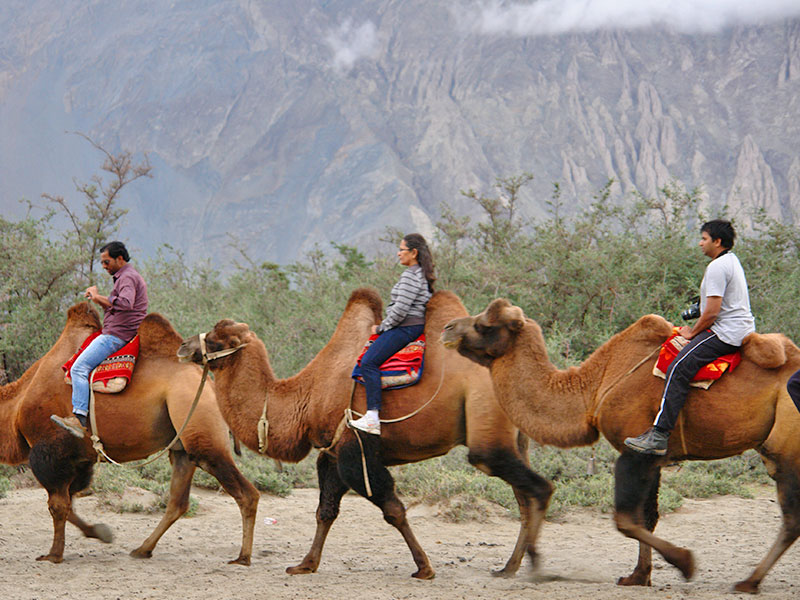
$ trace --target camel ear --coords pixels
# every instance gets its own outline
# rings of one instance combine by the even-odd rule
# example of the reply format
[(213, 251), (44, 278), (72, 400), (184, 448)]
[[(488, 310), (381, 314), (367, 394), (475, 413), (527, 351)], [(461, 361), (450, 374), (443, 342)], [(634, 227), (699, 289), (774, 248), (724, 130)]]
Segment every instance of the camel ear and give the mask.
[(495, 323), (502, 319), (504, 310), (512, 304), (507, 300), (503, 298), (497, 298), (489, 304), (485, 312), (486, 319), (488, 323)]
[(525, 317), (522, 309), (516, 306), (508, 306), (505, 311), (504, 318), (505, 321), (509, 330), (515, 333), (520, 331), (524, 327)]

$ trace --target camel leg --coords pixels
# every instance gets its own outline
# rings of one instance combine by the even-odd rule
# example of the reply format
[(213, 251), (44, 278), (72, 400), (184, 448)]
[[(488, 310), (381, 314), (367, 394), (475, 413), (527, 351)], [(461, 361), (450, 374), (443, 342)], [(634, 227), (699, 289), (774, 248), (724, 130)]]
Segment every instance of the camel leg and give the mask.
[[(650, 546), (660, 553), (669, 563), (678, 568), (688, 581), (694, 575), (694, 562), (691, 551), (681, 548), (657, 537), (642, 524), (645, 507), (647, 503), (647, 496), (653, 494), (652, 489), (660, 467), (655, 457), (631, 452), (623, 452), (618, 459), (615, 468), (615, 520), (618, 530), (625, 535)], [(626, 579), (631, 586), (636, 572)], [(644, 554), (640, 547), (640, 565)], [(644, 581), (638, 585), (646, 585)]]
[(339, 513), (341, 500), (348, 488), (338, 475), (335, 459), (322, 451), (318, 456), (317, 468), (319, 487), (319, 502), (316, 512), (317, 527), (311, 547), (307, 554), (299, 564), (286, 569), (286, 573), (292, 575), (315, 573), (320, 563), (323, 547), (330, 529)]
[(260, 496), (258, 491), (241, 473), (232, 460), (225, 460), (221, 463), (206, 461), (201, 461), (200, 466), (219, 481), (223, 488), (232, 496), (239, 506), (242, 519), (242, 527), (243, 533), (241, 550), (239, 556), (228, 563), (249, 566), (251, 561), (257, 507)]
[(518, 538), (511, 556), (502, 570), (493, 572), (494, 575), (509, 577), (514, 575), (518, 570), (526, 550), (531, 558), (534, 568), (537, 561), (536, 542), (554, 487), (549, 481), (530, 470), (521, 458), (505, 448), (496, 448), (486, 452), (479, 452), (471, 449), (468, 458), (469, 462), (488, 475), (499, 477), (511, 485), (519, 506), (521, 523)]
[(85, 537), (98, 539), (105, 543), (109, 543), (113, 541), (113, 532), (107, 525), (100, 523), (93, 525), (88, 524), (84, 521), (71, 509), (67, 517), (68, 521), (80, 529)]
[(169, 456), (172, 467), (169, 498), (165, 513), (154, 531), (139, 547), (130, 552), (130, 556), (137, 558), (150, 558), (153, 550), (160, 538), (172, 524), (188, 510), (190, 489), (193, 475), (196, 469), (196, 465), (190, 461), (186, 452), (182, 451), (170, 450)]
[(63, 556), (65, 544), (65, 527), (68, 515), (71, 511), (71, 497), (66, 487), (59, 490), (48, 490), (48, 508), (53, 520), (54, 535), (51, 548), (47, 554), (37, 557), (36, 561), (48, 561), (54, 563), (61, 563), (63, 560)]
[(368, 497), (363, 474), (361, 448), (356, 440), (343, 444), (339, 450), (338, 471), (342, 480), (358, 493), (380, 508), (383, 513), (384, 520), (399, 531), (408, 545), (418, 570), (411, 576), (420, 579), (432, 579), (435, 575), (428, 558), (415, 536), (407, 520), (405, 507), (396, 495), (394, 481), (390, 473), (380, 460), (380, 442), (376, 435), (358, 434), (362, 439), (372, 495)]
[(734, 586), (735, 591), (751, 593), (757, 593), (760, 583), (771, 568), (800, 535), (800, 481), (796, 472), (789, 473), (779, 473), (775, 476), (777, 484), (778, 498), (783, 514), (783, 522), (778, 537), (771, 548), (750, 576), (745, 580), (738, 583)]
[[(617, 585), (632, 586), (636, 585), (651, 586), (652, 558), (652, 546), (639, 542), (639, 554), (637, 564), (630, 576), (618, 578)], [(658, 494), (660, 483), (661, 469), (657, 468), (653, 477), (650, 488), (644, 500), (644, 505), (639, 513), (647, 530), (653, 532), (659, 519), (658, 506)]]
[(48, 493), (48, 508), (53, 520), (54, 534), (53, 542), (49, 553), (39, 557), (35, 560), (62, 563), (65, 544), (65, 526), (68, 519), (80, 527), (84, 532), (99, 533), (95, 537), (102, 539), (101, 531), (97, 531), (80, 520), (72, 511), (72, 495), (88, 486), (93, 475), (93, 464), (86, 456), (85, 447), (72, 436), (65, 433), (35, 444), (31, 449), (29, 457), (29, 464), (34, 475)]

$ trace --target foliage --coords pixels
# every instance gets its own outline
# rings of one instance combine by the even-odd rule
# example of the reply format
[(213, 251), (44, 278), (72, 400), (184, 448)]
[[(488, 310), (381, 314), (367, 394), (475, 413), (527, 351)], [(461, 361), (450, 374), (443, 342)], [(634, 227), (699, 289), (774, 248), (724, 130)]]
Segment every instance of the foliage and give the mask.
[[(636, 196), (633, 202), (614, 202), (610, 196), (611, 181), (577, 211), (566, 211), (556, 184), (545, 217), (535, 222), (524, 220), (519, 199), (532, 174), (498, 179), (490, 195), (472, 189), (462, 193), (482, 212), (477, 219), (458, 215), (443, 204), (434, 245), (439, 288), (458, 293), (470, 312), (479, 312), (495, 297), (506, 296), (542, 325), (552, 361), (561, 368), (581, 363), (593, 349), (645, 313), (658, 313), (675, 322), (697, 290), (707, 261), (696, 247), (699, 223), (706, 219), (699, 211), (699, 193), (673, 182), (652, 198)], [(358, 248), (334, 243), (331, 256), (317, 247), (301, 261), (287, 265), (253, 261), (240, 249), (244, 263), (225, 275), (212, 262), (189, 264), (180, 250), (165, 244), (152, 259), (136, 263), (148, 283), (151, 311), (163, 313), (184, 337), (208, 330), (222, 317), (246, 322), (265, 341), (275, 373), (283, 378), (300, 371), (329, 340), (351, 291), (358, 286), (373, 286), (385, 297), (401, 271), (392, 253), (403, 232), (389, 229), (385, 238), (393, 249), (386, 255), (366, 258)], [(0, 219), (0, 354), (12, 380), (47, 350), (60, 333), (65, 309), (76, 301), (80, 282), (92, 273), (89, 251), (117, 227), (115, 203), (120, 189), (133, 179), (123, 170), (129, 155), (112, 174), (116, 183), (78, 187), (87, 202), (86, 217), (74, 218), (75, 230), (67, 239), (56, 239), (51, 228), (52, 212), (39, 219), (27, 218), (15, 223)], [(800, 340), (800, 312), (791, 310), (800, 284), (800, 230), (756, 213), (754, 231), (742, 231), (735, 246), (750, 283), (751, 301), (760, 331), (780, 331)], [(399, 491), (415, 500), (442, 504), (442, 513), (449, 519), (482, 518), (487, 499), (514, 514), (517, 509), (510, 487), (498, 479), (485, 476), (467, 463), (463, 447), (443, 457), (394, 469)], [(529, 454), (533, 469), (557, 484), (548, 514), (557, 519), (571, 506), (591, 506), (610, 511), (613, 501), (613, 464), (617, 453), (602, 441), (593, 447), (564, 450), (537, 446)], [(679, 506), (683, 497), (723, 493), (749, 494), (747, 483), (762, 484), (768, 478), (755, 452), (738, 457), (665, 470), (659, 499), (664, 512)], [(284, 496), (294, 487), (315, 485), (314, 454), (297, 465), (278, 465), (246, 451), (237, 461), (245, 476), (266, 492)], [(98, 467), (93, 490), (113, 502), (128, 485), (150, 489), (164, 501), (170, 476), (167, 460), (142, 468)], [(219, 483), (199, 470), (194, 483), (216, 489)], [(149, 176), (146, 166), (128, 163), (129, 173)], [(586, 464), (594, 454), (597, 475), (586, 475)], [(0, 471), (0, 495), (9, 476)], [(83, 234), (85, 243), (72, 243)]]
[(95, 284), (94, 264), (98, 257), (100, 248), (111, 239), (111, 235), (117, 231), (119, 219), (127, 213), (126, 209), (119, 208), (117, 201), (121, 190), (130, 183), (142, 177), (151, 177), (151, 168), (146, 154), (142, 162), (134, 164), (132, 154), (126, 150), (114, 155), (82, 132), (77, 133), (105, 156), (102, 170), (110, 174), (111, 178), (108, 183), (99, 175), (94, 175), (89, 183), (74, 181), (76, 189), (82, 196), (84, 200), (82, 207), (85, 213), (83, 219), (79, 214), (62, 196), (43, 194), (44, 198), (57, 207), (67, 216), (72, 228), (66, 239), (67, 243), (76, 248), (81, 258), (79, 270), (82, 280), (86, 286)]

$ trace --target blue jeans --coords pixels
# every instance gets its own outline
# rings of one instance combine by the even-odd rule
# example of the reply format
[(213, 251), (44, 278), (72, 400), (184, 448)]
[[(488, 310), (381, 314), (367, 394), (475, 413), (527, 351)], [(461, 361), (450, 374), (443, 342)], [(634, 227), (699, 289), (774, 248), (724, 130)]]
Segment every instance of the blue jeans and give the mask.
[(412, 325), (403, 327), (396, 327), (383, 332), (378, 337), (370, 346), (361, 360), (361, 372), (364, 381), (368, 410), (380, 410), (381, 404), (381, 385), (380, 366), (395, 353), (419, 337), (424, 331), (424, 325)]
[(73, 412), (84, 416), (88, 415), (89, 391), (88, 379), (91, 371), (109, 356), (124, 346), (127, 342), (113, 335), (101, 334), (95, 338), (79, 356), (73, 364), (70, 371), (72, 382), (72, 398)]

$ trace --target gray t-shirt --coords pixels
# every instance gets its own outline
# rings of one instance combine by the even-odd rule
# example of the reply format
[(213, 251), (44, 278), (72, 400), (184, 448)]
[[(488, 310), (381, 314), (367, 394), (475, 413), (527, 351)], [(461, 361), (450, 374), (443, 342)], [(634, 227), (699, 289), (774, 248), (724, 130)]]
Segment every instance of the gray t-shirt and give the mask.
[(718, 296), (722, 298), (721, 309), (710, 329), (723, 341), (734, 346), (740, 346), (745, 336), (755, 331), (755, 322), (750, 307), (748, 288), (743, 268), (735, 254), (728, 252), (712, 261), (707, 267), (700, 287), (700, 308), (702, 312), (705, 308), (707, 298), (711, 296)]

